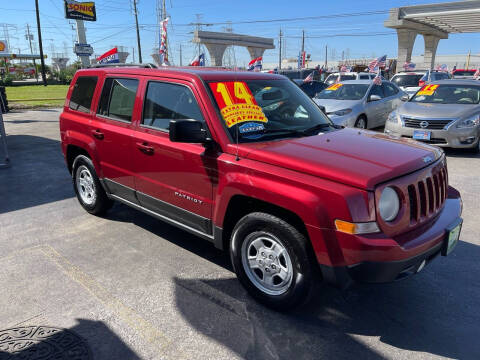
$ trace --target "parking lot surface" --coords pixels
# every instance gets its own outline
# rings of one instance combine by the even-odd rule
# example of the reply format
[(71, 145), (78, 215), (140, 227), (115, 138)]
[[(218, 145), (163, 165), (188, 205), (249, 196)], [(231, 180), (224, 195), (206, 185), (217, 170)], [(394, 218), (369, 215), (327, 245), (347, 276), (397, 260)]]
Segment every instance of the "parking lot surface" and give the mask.
[(397, 283), (381, 285), (356, 285), (346, 291), (320, 286), (309, 305), (290, 313), (280, 314), (264, 308), (249, 297), (237, 281), (226, 256), (209, 243), (121, 204), (116, 204), (104, 219), (90, 215), (78, 204), (60, 149), (58, 122), (59, 110), (12, 112), (4, 116), (12, 167), (0, 171), (0, 360), (6, 355), (5, 329), (24, 328), (23, 332), (13, 330), (12, 343), (31, 336), (37, 346), (42, 346), (42, 331), (49, 330), (57, 336), (57, 343), (65, 343), (78, 354), (77, 358), (112, 359), (432, 359), (440, 358), (480, 359), (480, 281), (480, 224), (478, 220), (480, 201), (480, 157), (461, 151), (447, 151), (450, 183), (461, 192), (464, 203), (464, 224), (459, 244), (451, 255), (437, 259), (418, 275)]

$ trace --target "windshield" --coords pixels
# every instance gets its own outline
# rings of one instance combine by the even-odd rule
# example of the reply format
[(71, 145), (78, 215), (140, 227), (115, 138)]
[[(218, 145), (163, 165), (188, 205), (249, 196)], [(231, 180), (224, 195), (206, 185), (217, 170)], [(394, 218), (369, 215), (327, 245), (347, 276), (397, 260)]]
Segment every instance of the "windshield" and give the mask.
[[(327, 84), (331, 84), (338, 80), (338, 74), (330, 74), (325, 81)], [(340, 77), (340, 81), (351, 80), (356, 80), (356, 76), (354, 75), (341, 75)]]
[(365, 95), (370, 85), (368, 84), (348, 84), (338, 83), (333, 85), (332, 85), (320, 92), (316, 97), (318, 99), (324, 99), (347, 100), (358, 100), (362, 99)]
[(450, 85), (427, 85), (420, 89), (411, 100), (412, 102), (425, 103), (452, 104), (479, 104), (480, 98), (480, 86)]
[(402, 75), (395, 75), (392, 79), (391, 81), (395, 84), (400, 87), (418, 87), (419, 85), (419, 81), (422, 77), (424, 75), (420, 74), (406, 74)]
[(210, 87), (232, 139), (236, 139), (238, 134), (238, 142), (266, 141), (274, 138), (300, 136), (315, 135), (319, 133), (320, 129), (331, 130), (335, 128), (328, 118), (312, 100), (297, 86), (289, 80), (247, 80), (245, 81), (209, 82)]

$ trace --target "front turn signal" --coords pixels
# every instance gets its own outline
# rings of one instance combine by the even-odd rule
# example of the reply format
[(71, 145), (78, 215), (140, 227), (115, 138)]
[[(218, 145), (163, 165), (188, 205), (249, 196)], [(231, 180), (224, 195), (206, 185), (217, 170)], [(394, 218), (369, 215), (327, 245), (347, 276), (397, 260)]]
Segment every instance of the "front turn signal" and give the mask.
[(335, 222), (335, 226), (338, 231), (350, 234), (361, 234), (374, 233), (381, 232), (376, 222), (353, 223), (337, 219)]

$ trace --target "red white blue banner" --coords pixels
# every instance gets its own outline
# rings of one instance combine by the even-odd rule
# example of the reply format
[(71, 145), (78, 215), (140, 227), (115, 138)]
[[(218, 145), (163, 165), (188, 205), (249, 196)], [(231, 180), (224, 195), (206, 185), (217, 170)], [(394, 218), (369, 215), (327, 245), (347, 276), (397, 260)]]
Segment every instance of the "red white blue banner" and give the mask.
[(250, 61), (248, 65), (248, 71), (260, 71), (262, 68), (262, 62), (263, 58), (261, 56)]
[(118, 50), (116, 47), (112, 49), (103, 54), (96, 59), (100, 65), (101, 64), (118, 63), (119, 63), (119, 59)]

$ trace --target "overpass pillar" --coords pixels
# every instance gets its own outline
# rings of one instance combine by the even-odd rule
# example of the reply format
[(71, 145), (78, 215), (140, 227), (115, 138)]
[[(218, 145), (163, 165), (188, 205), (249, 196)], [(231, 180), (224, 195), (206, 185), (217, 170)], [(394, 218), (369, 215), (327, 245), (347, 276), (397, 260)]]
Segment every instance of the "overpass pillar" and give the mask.
[(441, 38), (434, 35), (431, 35), (423, 34), (425, 46), (424, 57), (424, 65), (426, 69), (433, 69), (434, 67), (435, 59), (438, 43), (440, 39)]
[(208, 50), (210, 55), (210, 58), (211, 66), (222, 66), (222, 61), (224, 53), (227, 47), (227, 45), (211, 43), (204, 43)]
[(396, 72), (402, 71), (405, 62), (410, 62), (412, 54), (413, 47), (417, 33), (415, 30), (404, 28), (397, 28), (398, 46), (398, 56), (396, 68)]
[(255, 47), (248, 46), (247, 49), (251, 57), (251, 60), (255, 59), (264, 55), (265, 48)]

